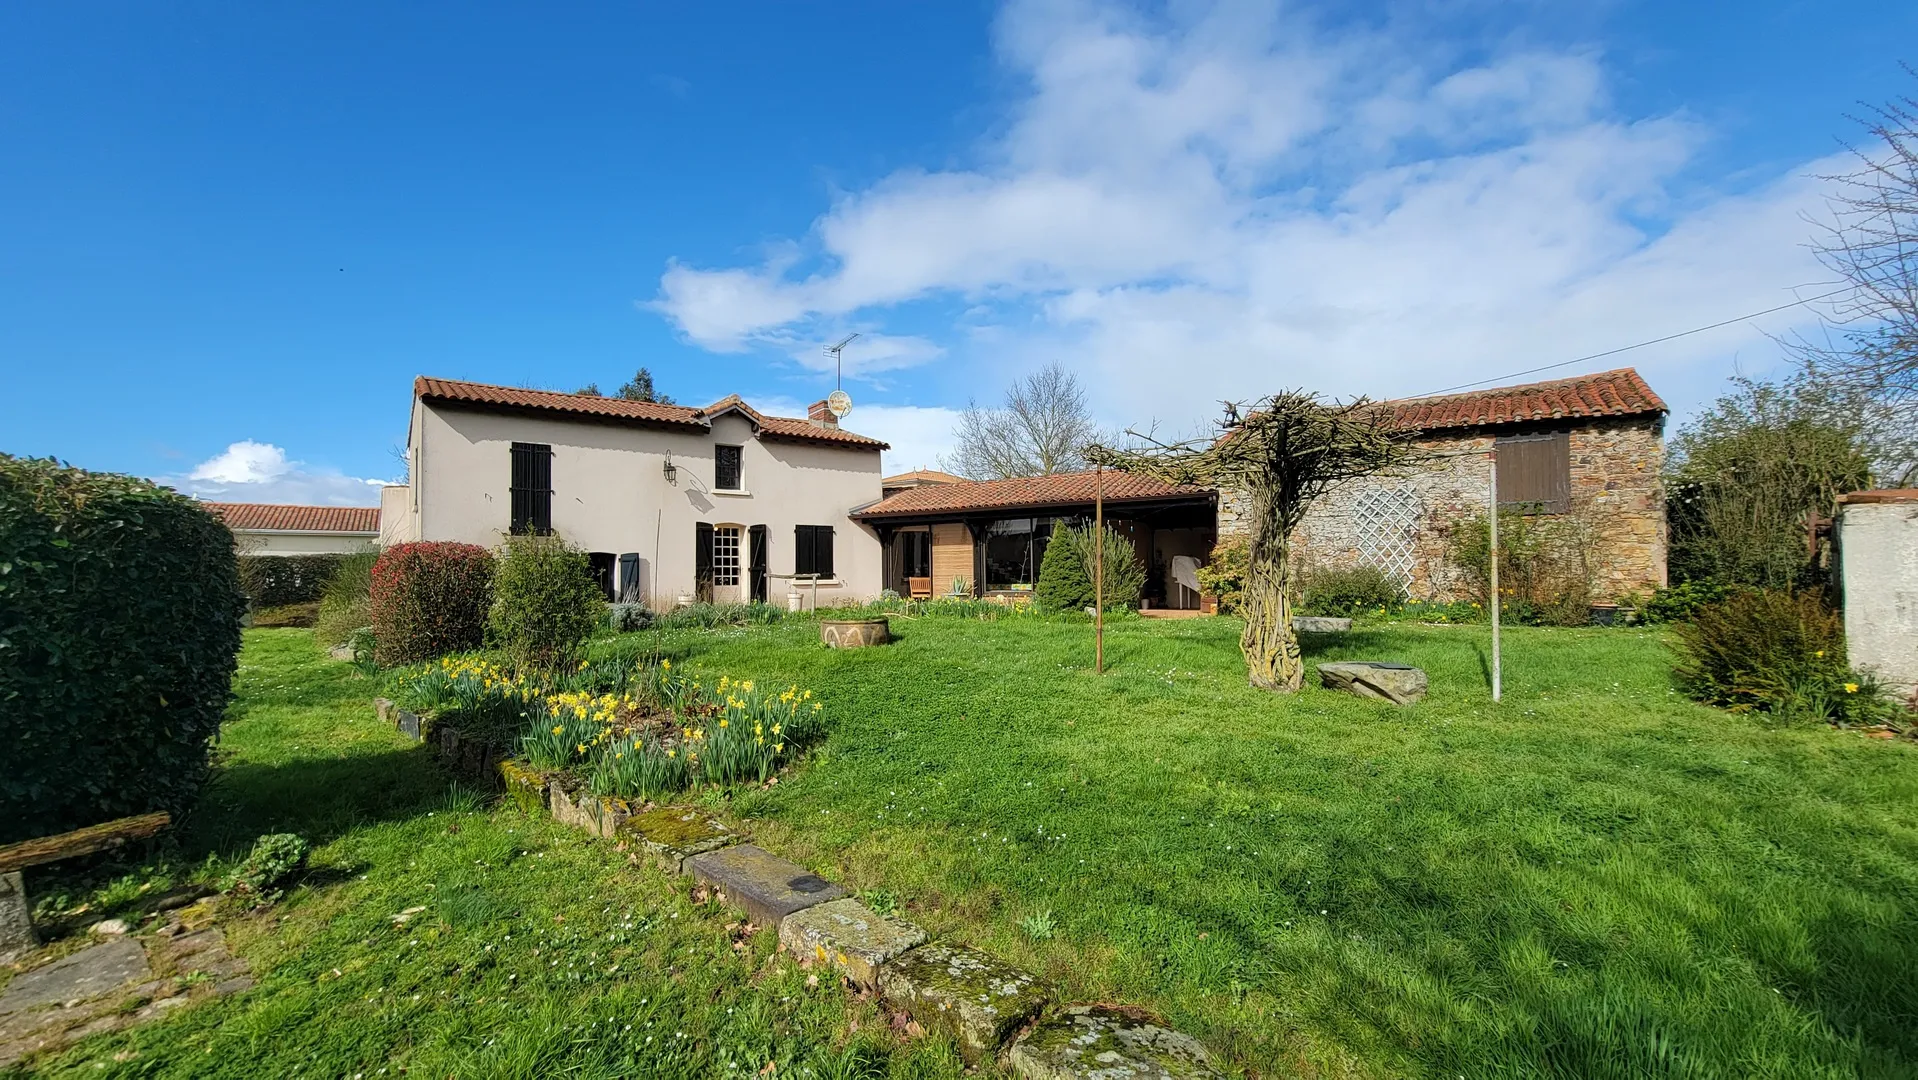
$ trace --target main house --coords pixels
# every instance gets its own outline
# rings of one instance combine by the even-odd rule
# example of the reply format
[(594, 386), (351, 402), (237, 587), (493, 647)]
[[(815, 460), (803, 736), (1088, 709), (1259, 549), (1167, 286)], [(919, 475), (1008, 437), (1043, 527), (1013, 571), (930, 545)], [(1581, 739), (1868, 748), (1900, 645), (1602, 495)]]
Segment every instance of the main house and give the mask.
[(586, 551), (606, 597), (669, 606), (682, 598), (779, 602), (799, 588), (822, 604), (872, 598), (880, 588), (882, 546), (877, 534), (849, 518), (850, 511), (881, 498), (881, 441), (843, 430), (821, 401), (805, 419), (764, 415), (734, 396), (700, 408), (419, 377), (414, 384), (408, 442), (409, 484), (384, 488), (380, 515), (381, 545), (414, 540), (462, 541), (491, 547), (512, 533), (554, 533)]

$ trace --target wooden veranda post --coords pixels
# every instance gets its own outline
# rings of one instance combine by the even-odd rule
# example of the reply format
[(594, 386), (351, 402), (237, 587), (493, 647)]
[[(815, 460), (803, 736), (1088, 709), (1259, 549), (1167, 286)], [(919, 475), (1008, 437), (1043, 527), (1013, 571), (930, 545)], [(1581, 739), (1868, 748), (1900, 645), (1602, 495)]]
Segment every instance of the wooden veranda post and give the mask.
[(1103, 583), (1102, 579), (1103, 557), (1103, 465), (1095, 465), (1095, 516), (1094, 539), (1095, 565), (1094, 569), (1095, 603), (1095, 673), (1103, 674)]

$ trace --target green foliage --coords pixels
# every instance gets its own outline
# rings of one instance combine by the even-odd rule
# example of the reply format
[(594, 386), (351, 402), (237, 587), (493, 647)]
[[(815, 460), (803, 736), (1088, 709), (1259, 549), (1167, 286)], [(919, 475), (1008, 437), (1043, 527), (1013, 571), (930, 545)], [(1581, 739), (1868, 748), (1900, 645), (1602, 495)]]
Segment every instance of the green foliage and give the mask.
[(493, 556), (483, 547), (453, 542), (420, 542), (395, 545), (384, 550), (371, 569), (370, 605), (376, 648), (376, 662), (382, 667), (393, 667), (478, 648), (482, 643), (492, 595)]
[(1250, 562), (1249, 539), (1245, 534), (1233, 534), (1221, 538), (1215, 545), (1206, 563), (1198, 568), (1197, 576), (1202, 593), (1217, 597), (1219, 614), (1237, 614), (1243, 604), (1245, 584), (1249, 574)]
[(379, 556), (379, 552), (368, 552), (350, 556), (342, 561), (322, 592), (315, 628), (316, 639), (325, 647), (350, 642), (355, 632), (372, 625), (370, 592), (372, 568)]
[(355, 557), (344, 554), (288, 555), (283, 556), (242, 554), (238, 557), (241, 585), (255, 609), (320, 601), (329, 582), (345, 562)]
[[(1596, 599), (1592, 531), (1585, 520), (1576, 514), (1528, 515), (1516, 510), (1501, 509), (1499, 519), (1501, 617), (1513, 623), (1578, 627), (1589, 624), (1591, 603)], [(1477, 604), (1490, 603), (1490, 528), (1488, 515), (1481, 514), (1455, 524), (1448, 542), (1448, 558), (1464, 578)]]
[(265, 608), (255, 608), (249, 625), (264, 628), (283, 628), (287, 627), (308, 628), (315, 626), (319, 610), (319, 602), (304, 602)]
[[(1073, 527), (1062, 521), (1056, 523), (1043, 557), (1035, 591), (1039, 604), (1051, 611), (1077, 612), (1094, 604), (1095, 553), (1099, 550), (1092, 525)], [(1102, 583), (1105, 609), (1110, 610), (1136, 608), (1144, 587), (1145, 571), (1132, 542), (1108, 525), (1100, 536), (1103, 549)]]
[(655, 390), (654, 379), (648, 368), (641, 366), (633, 377), (619, 388), (617, 396), (625, 400), (670, 405), (675, 404), (674, 399)]
[(1839, 494), (1871, 486), (1870, 440), (1865, 422), (1871, 411), (1815, 379), (1800, 377), (1777, 383), (1735, 379), (1736, 389), (1686, 426), (1672, 439), (1667, 481), (1671, 573), (1679, 580), (1708, 580), (1775, 589), (1817, 584), (1821, 571), (1807, 546), (1807, 518), (1831, 516)]
[(1871, 722), (1888, 716), (1889, 705), (1876, 678), (1850, 671), (1846, 658), (1840, 615), (1828, 606), (1819, 590), (1773, 590), (1739, 589), (1723, 600), (1698, 607), (1689, 621), (1677, 624), (1673, 631), (1682, 659), (1675, 672), (1680, 687), (1696, 700), (1736, 711), (1764, 711), (1781, 720), (1808, 719), (1823, 721)]
[(0, 455), (0, 748), (0, 843), (44, 836), (156, 809), (184, 814), (202, 786), (235, 669), (246, 599), (240, 589), (231, 533), (197, 502), (143, 480), (64, 467), (55, 461)]
[(659, 614), (656, 621), (664, 629), (702, 628), (707, 629), (729, 626), (765, 625), (779, 622), (787, 614), (783, 609), (769, 604), (756, 602), (748, 604), (717, 604), (706, 602), (698, 602), (683, 608)]
[(628, 633), (649, 629), (655, 621), (655, 615), (646, 605), (639, 603), (615, 603), (608, 606), (608, 622), (611, 629), (619, 633)]
[(225, 891), (266, 902), (277, 900), (285, 880), (305, 866), (310, 850), (308, 842), (297, 834), (279, 833), (259, 836), (245, 860), (228, 877)]
[(601, 621), (606, 606), (585, 552), (554, 535), (516, 535), (507, 538), (498, 558), (489, 623), (492, 638), (519, 666), (550, 670), (575, 662), (583, 645)]
[(1299, 611), (1306, 614), (1330, 616), (1346, 616), (1376, 612), (1383, 613), (1396, 611), (1404, 600), (1404, 591), (1398, 580), (1375, 566), (1361, 565), (1347, 568), (1313, 568), (1300, 575), (1303, 595)]
[(1641, 620), (1650, 623), (1678, 622), (1690, 619), (1699, 608), (1726, 599), (1734, 590), (1728, 586), (1706, 579), (1695, 579), (1655, 590), (1652, 595), (1638, 607)]
[(1057, 925), (1053, 913), (1049, 908), (1029, 915), (1020, 920), (1019, 927), (1022, 933), (1029, 939), (1036, 942), (1050, 940), (1056, 935)]

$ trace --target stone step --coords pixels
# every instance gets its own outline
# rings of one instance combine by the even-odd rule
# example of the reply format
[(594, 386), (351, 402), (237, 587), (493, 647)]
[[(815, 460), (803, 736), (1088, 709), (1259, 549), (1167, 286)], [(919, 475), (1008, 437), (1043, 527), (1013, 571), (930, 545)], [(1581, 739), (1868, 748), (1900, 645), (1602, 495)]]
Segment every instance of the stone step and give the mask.
[(717, 889), (728, 903), (744, 910), (752, 921), (765, 928), (776, 928), (791, 913), (848, 895), (843, 887), (827, 881), (796, 864), (783, 860), (756, 846), (741, 844), (690, 856), (683, 862), (689, 872), (697, 879)]
[(841, 899), (815, 905), (788, 915), (779, 926), (780, 945), (797, 958), (836, 968), (862, 987), (876, 988), (882, 965), (927, 941), (926, 931), (902, 920), (878, 915), (856, 899)]
[(994, 1058), (999, 1048), (1017, 1027), (1038, 1012), (1050, 998), (1050, 989), (1032, 975), (990, 955), (961, 946), (935, 944), (908, 951), (879, 968), (879, 992), (895, 1006), (908, 1010), (925, 1028), (941, 1027), (953, 1033), (966, 1060), (976, 1063)]
[(738, 842), (739, 836), (715, 817), (694, 807), (666, 806), (634, 815), (617, 828), (619, 838), (636, 844), (663, 867), (674, 873), (687, 873), (686, 861), (696, 855), (717, 850)]
[(1059, 1015), (1037, 1024), (1013, 1045), (1007, 1059), (1015, 1072), (1031, 1080), (1149, 1080), (1211, 1080), (1225, 1076), (1213, 1064), (1205, 1049), (1195, 1039), (1153, 1022), (1132, 1011), (1097, 1005), (1080, 1005), (1064, 1008)]

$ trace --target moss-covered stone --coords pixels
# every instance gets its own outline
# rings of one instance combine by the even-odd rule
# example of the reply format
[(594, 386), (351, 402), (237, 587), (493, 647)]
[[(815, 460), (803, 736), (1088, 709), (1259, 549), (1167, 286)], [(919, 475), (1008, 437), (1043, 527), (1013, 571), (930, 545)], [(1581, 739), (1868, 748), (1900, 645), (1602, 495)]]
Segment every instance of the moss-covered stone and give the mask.
[(506, 760), (499, 763), (499, 773), (504, 784), (508, 799), (524, 812), (530, 814), (547, 812), (548, 808), (548, 777), (524, 762), (513, 760)]
[(861, 986), (875, 987), (882, 964), (926, 942), (925, 930), (899, 919), (879, 915), (858, 901), (850, 898), (822, 903), (787, 916), (779, 925), (779, 940), (783, 948), (803, 962), (817, 963), (839, 969)]
[(689, 874), (714, 887), (720, 900), (745, 911), (752, 922), (766, 928), (775, 928), (793, 912), (845, 897), (847, 890), (799, 866), (751, 844), (739, 844), (689, 857), (685, 862)]
[(667, 806), (631, 816), (616, 830), (619, 837), (635, 843), (667, 869), (676, 872), (685, 872), (685, 859), (730, 845), (738, 839), (735, 833), (716, 818), (700, 810), (681, 806)]
[(1131, 1013), (1103, 1006), (1083, 1005), (1064, 1008), (1059, 1016), (1036, 1025), (1011, 1048), (1008, 1060), (1017, 1073), (1032, 1080), (1207, 1080), (1224, 1076), (1213, 1065), (1207, 1052), (1196, 1040)]
[(923, 1025), (944, 1027), (953, 1032), (966, 1059), (977, 1062), (991, 1058), (1014, 1029), (1041, 1009), (1050, 997), (1050, 989), (1032, 975), (987, 954), (959, 946), (937, 944), (906, 952), (880, 968), (878, 982), (883, 997), (909, 1011)]

